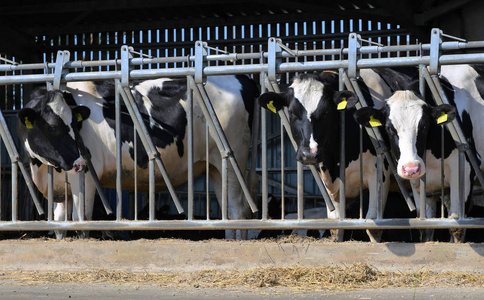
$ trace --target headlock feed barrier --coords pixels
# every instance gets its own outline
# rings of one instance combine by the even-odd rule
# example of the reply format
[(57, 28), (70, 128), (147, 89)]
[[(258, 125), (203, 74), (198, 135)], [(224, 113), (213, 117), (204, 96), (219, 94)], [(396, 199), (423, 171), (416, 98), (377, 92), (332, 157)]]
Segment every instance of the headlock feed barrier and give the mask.
[[(125, 105), (133, 121), (135, 128), (149, 157), (150, 185), (148, 196), (149, 220), (138, 220), (136, 200), (134, 218), (129, 220), (123, 215), (121, 160), (117, 160), (117, 171), (116, 207), (112, 209), (94, 172), (89, 172), (84, 176), (93, 176), (106, 213), (115, 213), (115, 221), (89, 221), (84, 218), (84, 202), (82, 188), (80, 194), (79, 221), (53, 221), (53, 170), (49, 168), (49, 194), (47, 198), (47, 212), (43, 207), (28, 170), (23, 164), (2, 112), (0, 110), (0, 134), (12, 163), (11, 182), (11, 219), (0, 221), (0, 230), (131, 230), (176, 229), (184, 230), (217, 229), (327, 229), (484, 228), (484, 218), (466, 218), (464, 213), (463, 172), (461, 176), (460, 195), (460, 211), (457, 219), (425, 217), (425, 201), (420, 201), (420, 216), (413, 218), (384, 219), (380, 196), (377, 219), (364, 219), (360, 203), (360, 217), (355, 219), (346, 218), (345, 211), (346, 203), (344, 179), (344, 155), (340, 164), (342, 182), (339, 199), (341, 210), (339, 219), (305, 219), (303, 180), (315, 180), (325, 205), (330, 210), (334, 210), (335, 206), (324, 185), (318, 170), (314, 167), (304, 167), (301, 163), (297, 163), (297, 188), (286, 187), (284, 180), (284, 147), (281, 145), (280, 196), (284, 212), (284, 200), (288, 193), (296, 193), (297, 219), (289, 219), (271, 220), (268, 212), (269, 174), (267, 163), (267, 121), (266, 111), (260, 108), (261, 168), (261, 204), (260, 218), (236, 220), (227, 218), (227, 169), (229, 165), (234, 169), (247, 201), (253, 212), (257, 211), (256, 199), (245, 180), (245, 169), (240, 169), (218, 120), (204, 86), (206, 76), (249, 74), (260, 80), (261, 93), (268, 91), (280, 91), (279, 80), (280, 74), (332, 70), (338, 70), (341, 90), (345, 89), (353, 91), (360, 97), (359, 107), (367, 106), (356, 81), (360, 69), (373, 68), (414, 66), (419, 68), (421, 85), (427, 84), (438, 103), (447, 103), (438, 75), (440, 65), (479, 63), (484, 63), (484, 53), (446, 54), (451, 51), (484, 48), (484, 41), (469, 42), (444, 34), (438, 29), (432, 29), (430, 44), (385, 46), (364, 40), (356, 32), (348, 35), (347, 47), (336, 49), (295, 50), (288, 47), (279, 38), (269, 38), (266, 52), (242, 53), (229, 53), (210, 47), (205, 41), (195, 41), (194, 55), (156, 58), (138, 53), (131, 46), (123, 45), (120, 50), (120, 59), (84, 61), (71, 61), (69, 51), (58, 51), (55, 63), (21, 64), (12, 63), (0, 65), (0, 71), (8, 75), (0, 76), (0, 85), (47, 83), (48, 89), (63, 89), (68, 81), (111, 80), (115, 81), (117, 113), (121, 104)], [(159, 156), (137, 108), (130, 87), (131, 81), (159, 78), (163, 77), (186, 77), (188, 94), (187, 105), (189, 152), (187, 156), (189, 168), (187, 191), (187, 203), (182, 203), (177, 194), (164, 167), (163, 158)], [(207, 132), (215, 141), (223, 161), (223, 188), (220, 219), (211, 219), (208, 212), (206, 220), (194, 218), (193, 134), (191, 104), (197, 100), (208, 123)], [(187, 218), (183, 220), (155, 220), (155, 169), (160, 172), (178, 212), (182, 214), (186, 210)], [(379, 132), (370, 128), (368, 132), (378, 155), (377, 169), (381, 180), (383, 160), (387, 160), (409, 209), (415, 211), (415, 204), (403, 181), (396, 173), (395, 163)], [(18, 170), (25, 181), (39, 215), (46, 215), (45, 220), (31, 221), (18, 219)], [(467, 156), (477, 174), (480, 185), (484, 187), (484, 179), (475, 153), (471, 151), (457, 122), (452, 122), (447, 126), (460, 151), (461, 162)], [(281, 128), (292, 141), (287, 113), (282, 109), (278, 114), (281, 120)], [(121, 149), (120, 130), (116, 130), (118, 159)], [(107, 67), (107, 71), (85, 71), (86, 68)], [(184, 66), (160, 68), (153, 67), (173, 63)], [(421, 194), (425, 194), (425, 179), (420, 184)], [(89, 158), (86, 150), (81, 148), (81, 152), (85, 158)], [(79, 183), (83, 184), (84, 174), (79, 174)], [(18, 75), (19, 71), (32, 74)], [(44, 70), (46, 74), (33, 74)], [(258, 148), (255, 141), (251, 147)], [(408, 56), (399, 56), (404, 51)], [(235, 61), (241, 64), (226, 64)], [(327, 60), (328, 55), (335, 59)], [(116, 127), (120, 126), (118, 117)], [(341, 125), (344, 133), (344, 121)], [(310, 176), (305, 175), (308, 169)]]

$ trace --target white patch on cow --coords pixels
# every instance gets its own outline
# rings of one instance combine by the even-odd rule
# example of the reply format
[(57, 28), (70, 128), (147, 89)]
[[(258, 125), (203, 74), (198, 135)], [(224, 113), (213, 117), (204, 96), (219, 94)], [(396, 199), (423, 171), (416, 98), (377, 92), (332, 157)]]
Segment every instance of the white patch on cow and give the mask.
[(56, 115), (58, 115), (69, 128), (69, 135), (74, 139), (75, 139), (74, 134), (71, 128), (72, 118), (72, 112), (68, 105), (66, 103), (62, 96), (60, 94), (56, 94), (56, 95), (52, 101), (48, 103), (48, 105)]
[(40, 156), (32, 150), (28, 141), (28, 139), (26, 139), (24, 143), (25, 150), (28, 152), (30, 157), (35, 158), (42, 162), (44, 164), (48, 165), (52, 165), (41, 156)]
[(167, 78), (163, 78), (161, 79), (149, 80), (141, 82), (140, 84), (134, 87), (134, 89), (140, 93), (143, 97), (143, 101), (146, 109), (148, 113), (150, 120), (150, 126), (151, 128), (156, 127), (162, 129), (164, 128), (157, 122), (156, 122), (152, 116), (152, 110), (153, 104), (150, 99), (149, 100), (148, 94), (153, 87), (157, 87), (161, 89), (163, 88), (163, 83), (171, 80)]
[(316, 149), (317, 149), (318, 145), (318, 144), (314, 139), (313, 134), (311, 134), (310, 139), (309, 146), (311, 150)]
[(421, 174), (425, 174), (424, 164), (422, 158), (417, 155), (416, 141), (418, 133), (418, 126), (423, 114), (423, 107), (425, 104), (413, 91), (397, 91), (388, 101), (387, 103), (390, 108), (389, 120), (391, 121), (399, 137), (399, 141), (400, 157), (398, 163), (398, 172), (400, 176), (405, 177), (401, 175), (403, 165), (410, 163), (419, 163), (421, 167)]
[(317, 80), (310, 78), (305, 80), (295, 79), (290, 87), (293, 88), (295, 98), (300, 102), (307, 112), (307, 117), (310, 122), (311, 116), (316, 110), (321, 99), (323, 95), (323, 90), (324, 84)]

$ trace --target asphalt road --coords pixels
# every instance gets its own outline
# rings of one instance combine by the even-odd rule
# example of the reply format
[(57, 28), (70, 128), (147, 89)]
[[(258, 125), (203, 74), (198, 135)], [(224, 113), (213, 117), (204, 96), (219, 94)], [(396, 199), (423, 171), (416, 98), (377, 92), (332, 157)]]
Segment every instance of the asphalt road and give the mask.
[(0, 299), (14, 299), (18, 300), (47, 299), (53, 300), (62, 299), (97, 299), (101, 300), (118, 299), (174, 299), (193, 300), (216, 299), (239, 300), (262, 300), (275, 299), (282, 300), (315, 299), (333, 299), (337, 300), (350, 299), (373, 299), (377, 300), (400, 299), (484, 299), (484, 287), (478, 288), (454, 287), (438, 288), (389, 288), (352, 291), (297, 291), (279, 288), (275, 289), (268, 288), (253, 290), (233, 288), (227, 289), (214, 288), (206, 289), (186, 288), (182, 289), (166, 288), (150, 285), (136, 285), (96, 283), (89, 283), (29, 284), (13, 282), (1, 282), (0, 287)]

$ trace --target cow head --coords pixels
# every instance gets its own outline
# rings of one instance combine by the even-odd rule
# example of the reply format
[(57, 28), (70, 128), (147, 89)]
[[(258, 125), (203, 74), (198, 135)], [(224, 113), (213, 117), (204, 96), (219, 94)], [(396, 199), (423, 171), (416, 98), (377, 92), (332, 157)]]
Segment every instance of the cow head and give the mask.
[(38, 89), (32, 94), (31, 101), (22, 109), (18, 113), (18, 133), (26, 152), (31, 158), (33, 163), (41, 163), (55, 167), (59, 171), (62, 169), (69, 172), (82, 172), (87, 168), (81, 156), (76, 142), (74, 130), (80, 130), (81, 122), (89, 117), (90, 111), (88, 107), (75, 105), (74, 99), (70, 93), (58, 91), (48, 91), (45, 89)]
[(330, 144), (335, 142), (333, 133), (337, 132), (339, 128), (339, 109), (350, 108), (354, 106), (359, 98), (353, 93), (348, 91), (338, 92), (338, 78), (337, 74), (324, 72), (320, 74), (303, 74), (294, 79), (287, 91), (283, 93), (278, 93), (268, 92), (260, 96), (259, 100), (259, 104), (263, 107), (275, 113), (283, 108), (287, 107), (289, 117), (291, 132), (297, 145), (297, 152), (296, 157), (297, 161), (307, 165), (316, 164), (321, 162), (325, 147), (331, 147)]
[(357, 122), (367, 127), (371, 127), (384, 126), (386, 132), (388, 136), (391, 150), (398, 163), (397, 168), (397, 172), (399, 176), (405, 179), (415, 179), (424, 175), (426, 171), (425, 165), (422, 158), (426, 147), (427, 136), (430, 126), (442, 125), (452, 121), (456, 116), (456, 111), (455, 107), (445, 104), (437, 106), (430, 106), (419, 97), (415, 91), (409, 90), (395, 92), (382, 109), (376, 109), (368, 107), (363, 108), (355, 112), (354, 116)]

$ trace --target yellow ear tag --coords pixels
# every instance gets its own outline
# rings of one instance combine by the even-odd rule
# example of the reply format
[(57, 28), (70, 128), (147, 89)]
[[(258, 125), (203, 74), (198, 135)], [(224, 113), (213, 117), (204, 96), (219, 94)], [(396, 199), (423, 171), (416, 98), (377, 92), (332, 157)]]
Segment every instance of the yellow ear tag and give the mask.
[(343, 110), (346, 108), (347, 104), (347, 101), (345, 96), (342, 101), (338, 104), (337, 109), (338, 110)]
[(437, 119), (437, 124), (441, 124), (446, 122), (448, 120), (448, 116), (445, 112), (441, 112), (441, 116)]
[(80, 113), (78, 113), (76, 114), (77, 120), (77, 122), (81, 122), (83, 119)]
[(277, 113), (275, 106), (273, 105), (273, 101), (271, 101), (267, 104), (267, 108), (274, 113)]
[(370, 116), (369, 124), (373, 127), (375, 127), (382, 126), (381, 122), (377, 119), (376, 119), (372, 116)]
[(33, 129), (33, 125), (32, 124), (28, 119), (28, 117), (25, 117), (25, 126), (29, 129)]

